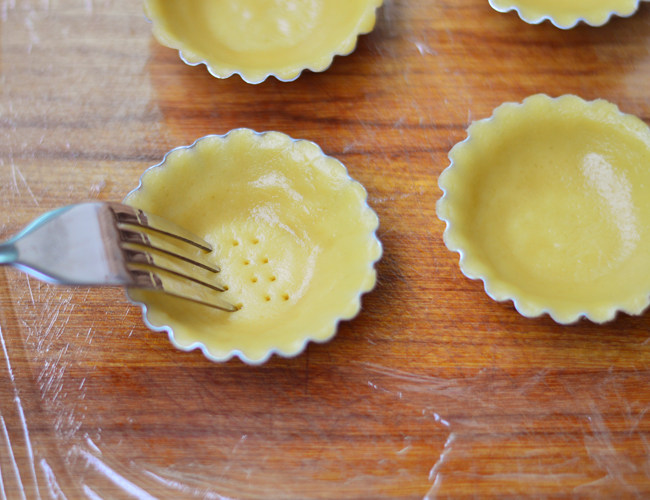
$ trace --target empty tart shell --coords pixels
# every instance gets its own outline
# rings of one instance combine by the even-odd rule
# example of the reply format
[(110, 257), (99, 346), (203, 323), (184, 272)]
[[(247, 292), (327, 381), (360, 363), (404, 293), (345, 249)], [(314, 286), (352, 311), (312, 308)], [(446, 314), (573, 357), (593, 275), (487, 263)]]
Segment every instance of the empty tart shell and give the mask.
[(335, 55), (347, 55), (354, 50), (359, 35), (370, 32), (374, 28), (377, 8), (381, 6), (383, 0), (183, 0), (145, 0), (145, 13), (152, 22), (154, 36), (161, 44), (179, 51), (182, 60), (190, 65), (205, 64), (212, 75), (222, 79), (238, 73), (247, 83), (259, 83), (271, 75), (282, 81), (295, 80), (305, 68), (319, 73), (329, 67)]
[(470, 278), (483, 280), (487, 294), (497, 301), (511, 300), (522, 315), (532, 317), (547, 313), (558, 323), (571, 323), (583, 316), (597, 323), (611, 320), (618, 311), (638, 315), (647, 308), (650, 294), (650, 128), (637, 117), (620, 112), (616, 106), (603, 100), (587, 101), (571, 95), (554, 98), (536, 94), (520, 104), (506, 103), (497, 108), (491, 118), (475, 122), (469, 127), (467, 139), (453, 147), (449, 154), (451, 163), (438, 179), (443, 195), (437, 205), (438, 216), (445, 222), (444, 241), (449, 249), (459, 253), (461, 271)]
[(547, 20), (557, 27), (563, 29), (569, 29), (575, 27), (579, 22), (584, 22), (592, 26), (603, 26), (614, 15), (624, 17), (630, 16), (636, 12), (641, 0), (489, 0), (490, 5), (496, 10), (500, 12), (516, 11), (521, 19), (528, 23), (535, 24)]
[(352, 318), (359, 312), (361, 294), (373, 289), (376, 279), (375, 263), (383, 252), (376, 234), (379, 219), (367, 203), (367, 193), (361, 184), (353, 180), (339, 161), (326, 155), (312, 142), (293, 139), (279, 132), (258, 133), (248, 129), (237, 129), (223, 136), (207, 136), (188, 146), (172, 150), (159, 165), (149, 168), (142, 176), (140, 186), (126, 197), (125, 203), (172, 220), (208, 241), (215, 249), (207, 258), (222, 269), (218, 281), (227, 286), (222, 298), (238, 307), (236, 312), (224, 312), (155, 292), (129, 290), (130, 299), (143, 306), (145, 321), (152, 329), (168, 331), (172, 343), (184, 350), (199, 348), (212, 360), (221, 361), (237, 356), (247, 363), (262, 363), (274, 352), (288, 357), (301, 353), (308, 341), (324, 342), (334, 337), (339, 320)]

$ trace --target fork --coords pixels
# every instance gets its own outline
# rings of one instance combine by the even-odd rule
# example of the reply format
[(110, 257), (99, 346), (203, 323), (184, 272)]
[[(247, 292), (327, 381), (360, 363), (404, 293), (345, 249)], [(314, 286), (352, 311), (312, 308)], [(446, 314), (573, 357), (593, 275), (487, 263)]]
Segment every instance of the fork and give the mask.
[(120, 203), (92, 202), (66, 206), (44, 214), (31, 223), (17, 235), (0, 245), (0, 265), (9, 264), (39, 279), (53, 284), (92, 286), (105, 285), (159, 291), (224, 311), (235, 312), (237, 308), (218, 296), (228, 288), (216, 282), (215, 275), (220, 269), (206, 260), (205, 255), (213, 250), (209, 244), (194, 234), (163, 218)]

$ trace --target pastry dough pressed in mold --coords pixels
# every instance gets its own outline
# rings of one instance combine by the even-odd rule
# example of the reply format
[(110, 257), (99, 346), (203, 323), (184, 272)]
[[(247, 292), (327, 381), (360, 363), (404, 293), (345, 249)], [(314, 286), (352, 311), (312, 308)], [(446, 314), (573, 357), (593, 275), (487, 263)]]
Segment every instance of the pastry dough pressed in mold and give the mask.
[(618, 310), (638, 315), (647, 308), (650, 295), (650, 128), (637, 117), (620, 112), (615, 105), (603, 100), (587, 101), (572, 95), (553, 98), (540, 94), (528, 98), (521, 104), (507, 103), (497, 108), (491, 118), (475, 122), (469, 127), (467, 139), (453, 147), (449, 155), (452, 164), (440, 175), (439, 184), (444, 193), (437, 206), (438, 215), (447, 225), (443, 238), (449, 249), (459, 253), (461, 270), (467, 277), (483, 280), (487, 294), (496, 300), (512, 300), (520, 314), (533, 317), (547, 312), (559, 323), (571, 323), (583, 316), (597, 323), (611, 320)]
[(229, 287), (222, 297), (241, 309), (233, 313), (219, 311), (154, 292), (129, 291), (131, 299), (144, 305), (146, 322), (154, 329), (167, 330), (173, 343), (183, 349), (200, 348), (212, 360), (225, 360), (235, 355), (250, 363), (262, 363), (274, 352), (290, 357), (301, 352), (308, 341), (324, 342), (334, 337), (339, 320), (352, 318), (359, 312), (361, 295), (374, 287), (376, 278), (375, 263), (381, 256), (381, 245), (375, 234), (379, 219), (367, 203), (367, 193), (361, 184), (351, 178), (340, 161), (326, 155), (312, 142), (293, 139), (279, 132), (257, 133), (248, 129), (237, 129), (224, 136), (206, 136), (193, 145), (172, 150), (159, 165), (150, 168), (142, 176), (140, 186), (126, 197), (126, 203), (167, 218), (187, 228), (213, 245), (214, 251), (208, 256), (222, 269), (218, 280)]
[(145, 13), (152, 22), (154, 36), (163, 45), (178, 50), (183, 61), (191, 65), (205, 64), (212, 75), (223, 79), (237, 73), (248, 83), (259, 83), (271, 75), (284, 82), (296, 79), (304, 69), (323, 71), (330, 66), (335, 55), (347, 55), (354, 50), (359, 35), (373, 31), (376, 19), (376, 11), (384, 0), (145, 0)]

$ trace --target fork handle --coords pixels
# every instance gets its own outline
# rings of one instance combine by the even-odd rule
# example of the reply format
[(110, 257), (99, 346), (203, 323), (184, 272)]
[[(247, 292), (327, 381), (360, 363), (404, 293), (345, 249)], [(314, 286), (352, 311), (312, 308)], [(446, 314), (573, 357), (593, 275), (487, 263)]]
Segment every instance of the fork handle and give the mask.
[(15, 247), (12, 243), (5, 243), (0, 245), (0, 265), (7, 264), (11, 264), (16, 262), (18, 257), (18, 253)]

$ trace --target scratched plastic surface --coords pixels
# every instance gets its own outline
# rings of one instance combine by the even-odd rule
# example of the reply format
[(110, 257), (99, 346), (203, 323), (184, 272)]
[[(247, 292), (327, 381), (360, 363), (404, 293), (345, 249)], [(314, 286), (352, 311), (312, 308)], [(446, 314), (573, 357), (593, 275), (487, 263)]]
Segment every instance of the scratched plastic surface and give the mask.
[(244, 126), (259, 130), (274, 129), (319, 143), (326, 153), (339, 158), (369, 191), (369, 202), (379, 214), (385, 254), (378, 266), (378, 288), (364, 298), (362, 314), (341, 326), (337, 337), (290, 360), (276, 357), (260, 367), (211, 363), (199, 353), (175, 351), (164, 335), (146, 330), (136, 307), (128, 304), (121, 290), (72, 290), (45, 285), (8, 268), (0, 268), (0, 498), (366, 498), (637, 497), (650, 496), (650, 315), (623, 317), (601, 327), (585, 322), (563, 328), (547, 318), (522, 319), (510, 305), (491, 302), (478, 283), (464, 278), (441, 240), (442, 225), (435, 216), (438, 174), (447, 166), (446, 152), (463, 137), (471, 119), (487, 117), (497, 105), (538, 92), (605, 98), (650, 122), (650, 4), (643, 4), (636, 16), (596, 29), (580, 27), (565, 33), (548, 25), (528, 26), (515, 16), (495, 13), (485, 0), (449, 1), (387, 0), (378, 17), (377, 30), (362, 38), (354, 55), (337, 59), (327, 73), (302, 75), (296, 82), (247, 85), (235, 77), (220, 82), (201, 69), (184, 66), (173, 51), (156, 45), (137, 0), (0, 0), (0, 238), (8, 237), (41, 212), (79, 199), (119, 200), (136, 185), (140, 174), (170, 149), (205, 135)]

